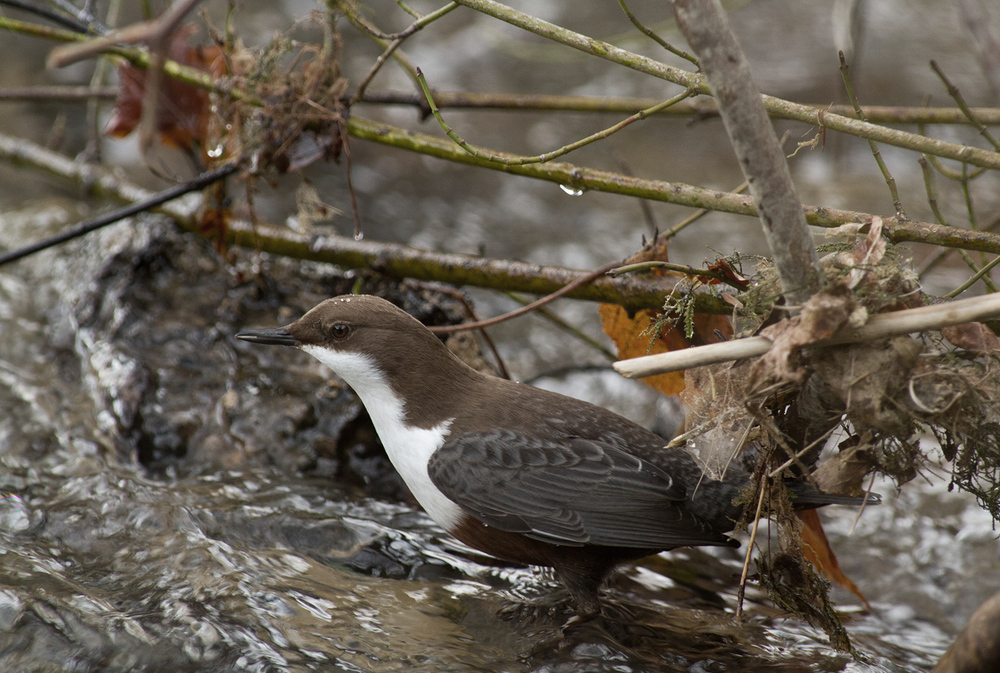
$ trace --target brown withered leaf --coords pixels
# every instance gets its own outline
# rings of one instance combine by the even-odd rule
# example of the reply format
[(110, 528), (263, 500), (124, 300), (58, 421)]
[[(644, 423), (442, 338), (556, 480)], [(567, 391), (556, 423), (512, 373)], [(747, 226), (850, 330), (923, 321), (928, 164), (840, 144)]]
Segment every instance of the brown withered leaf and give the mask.
[(212, 207), (204, 208), (200, 216), (199, 229), (203, 236), (211, 241), (216, 251), (220, 254), (224, 254), (226, 250), (226, 234), (228, 230), (228, 222), (232, 216), (231, 212), (227, 209)]
[(977, 353), (985, 354), (1000, 351), (1000, 339), (984, 324), (977, 322), (968, 322), (960, 324), (942, 328), (941, 333), (950, 343), (959, 348)]
[[(600, 304), (599, 311), (604, 331), (615, 342), (620, 359), (627, 359), (672, 350), (669, 346), (661, 342), (657, 337), (650, 346), (650, 337), (644, 333), (656, 318), (657, 312), (645, 309), (636, 312), (634, 316), (630, 316), (622, 307), (614, 304)], [(670, 372), (640, 379), (646, 384), (666, 395), (676, 394), (684, 389), (684, 372)]]
[(803, 553), (807, 560), (829, 580), (846, 589), (859, 598), (866, 607), (870, 609), (870, 605), (855, 583), (843, 572), (826, 536), (816, 510), (804, 510), (796, 513), (803, 524), (801, 533), (803, 544)]
[(868, 443), (852, 436), (839, 445), (839, 452), (823, 462), (812, 474), (813, 479), (819, 489), (826, 492), (854, 495), (861, 495), (863, 491), (863, 480), (869, 473), (873, 465)]
[[(749, 281), (735, 270), (727, 259), (719, 258), (715, 263), (708, 266), (707, 270), (720, 274), (728, 280), (730, 284), (737, 287), (741, 290), (746, 290), (749, 286)], [(723, 282), (715, 279), (709, 279), (704, 281), (707, 284), (718, 284)]]
[[(209, 95), (207, 91), (164, 75), (161, 81), (162, 91), (158, 99), (157, 130), (164, 144), (190, 151), (197, 142), (202, 147), (206, 146), (210, 108)], [(119, 67), (119, 92), (110, 120), (104, 134), (116, 138), (124, 138), (137, 128), (141, 119), (147, 72), (126, 63)], [(209, 73), (217, 77), (225, 74), (226, 70), (220, 47), (214, 45), (189, 47), (187, 41), (197, 28), (188, 24), (173, 33), (167, 53), (169, 59)]]

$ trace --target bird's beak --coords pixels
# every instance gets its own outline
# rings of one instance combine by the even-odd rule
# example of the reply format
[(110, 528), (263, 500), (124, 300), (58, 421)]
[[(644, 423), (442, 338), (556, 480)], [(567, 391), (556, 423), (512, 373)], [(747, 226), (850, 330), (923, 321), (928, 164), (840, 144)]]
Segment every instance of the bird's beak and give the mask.
[(236, 338), (254, 343), (269, 345), (298, 346), (298, 341), (283, 327), (277, 328), (255, 329), (247, 329), (235, 334)]

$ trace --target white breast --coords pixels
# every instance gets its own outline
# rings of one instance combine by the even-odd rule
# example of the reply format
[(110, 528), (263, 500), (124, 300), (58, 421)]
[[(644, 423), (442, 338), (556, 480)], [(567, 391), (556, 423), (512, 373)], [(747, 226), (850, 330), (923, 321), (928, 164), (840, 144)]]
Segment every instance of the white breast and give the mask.
[(388, 383), (384, 374), (371, 358), (357, 353), (344, 353), (314, 346), (302, 346), (303, 350), (333, 370), (355, 390), (368, 412), (391, 461), (414, 496), (431, 518), (444, 528), (450, 529), (457, 525), (462, 512), (458, 505), (451, 501), (433, 484), (428, 475), (427, 466), (430, 457), (444, 442), (449, 433), (451, 419), (429, 429), (416, 428), (405, 425), (403, 403)]

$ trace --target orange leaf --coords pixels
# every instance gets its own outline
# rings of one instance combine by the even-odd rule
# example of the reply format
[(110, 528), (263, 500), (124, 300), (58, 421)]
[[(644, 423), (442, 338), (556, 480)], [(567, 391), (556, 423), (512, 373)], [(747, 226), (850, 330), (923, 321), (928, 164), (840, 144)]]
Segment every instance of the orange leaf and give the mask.
[[(694, 335), (690, 340), (685, 337), (681, 325), (668, 324), (654, 340), (646, 331), (663, 314), (662, 310), (643, 309), (638, 311), (631, 318), (621, 306), (613, 304), (602, 304), (599, 309), (604, 330), (617, 346), (619, 358), (624, 359), (683, 349), (693, 345), (700, 345), (724, 340), (732, 335), (732, 325), (726, 316), (696, 314), (694, 318)], [(644, 377), (642, 381), (665, 395), (676, 394), (685, 388), (683, 371)], [(721, 340), (716, 331), (722, 335)]]
[[(683, 321), (667, 324), (655, 338), (645, 332), (665, 313), (661, 310), (643, 309), (631, 316), (617, 304), (602, 304), (599, 309), (604, 330), (617, 346), (619, 358), (625, 359), (683, 349), (690, 346), (717, 342), (730, 338), (733, 332), (730, 320), (725, 316), (697, 314), (693, 317), (694, 331), (690, 340), (684, 336)], [(660, 236), (645, 244), (641, 249), (623, 263), (630, 264), (649, 261), (668, 261), (667, 238)], [(663, 394), (670, 395), (678, 393), (684, 389), (684, 372), (672, 372), (643, 378), (642, 381)], [(650, 273), (661, 276), (678, 276), (677, 272), (654, 268)]]
[[(658, 338), (650, 345), (650, 336), (641, 334), (655, 321), (656, 311), (645, 309), (637, 312), (631, 319), (622, 307), (614, 304), (602, 304), (599, 308), (604, 330), (616, 344), (619, 357), (625, 359), (643, 356), (648, 354), (666, 352), (674, 349)], [(643, 378), (643, 382), (666, 395), (676, 394), (684, 388), (684, 372), (672, 372)], [(670, 334), (677, 333), (673, 329)]]
[(831, 581), (846, 589), (858, 597), (867, 608), (871, 606), (853, 581), (844, 574), (824, 532), (817, 510), (804, 510), (796, 513), (803, 522), (802, 534), (804, 556), (813, 564), (813, 566)]

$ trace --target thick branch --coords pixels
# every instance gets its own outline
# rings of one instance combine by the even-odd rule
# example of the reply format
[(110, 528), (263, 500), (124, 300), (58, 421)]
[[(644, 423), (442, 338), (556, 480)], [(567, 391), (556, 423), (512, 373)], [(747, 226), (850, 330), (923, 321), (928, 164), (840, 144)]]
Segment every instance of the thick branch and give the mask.
[(816, 251), (780, 145), (751, 74), (750, 68), (723, 9), (717, 0), (672, 0), (678, 24), (697, 56), (720, 109), (722, 120), (739, 163), (758, 208), (758, 212), (788, 304), (802, 304), (820, 287), (822, 276)]
[[(467, 255), (439, 253), (397, 244), (355, 240), (349, 237), (333, 236), (312, 237), (294, 233), (283, 227), (235, 221), (228, 224), (227, 241), (232, 244), (297, 258), (325, 262), (344, 268), (372, 269), (392, 277), (434, 281), (540, 295), (550, 294), (587, 273), (570, 269)], [(660, 308), (672, 285), (669, 281), (633, 278), (630, 282), (620, 283), (621, 279), (604, 277), (565, 295), (570, 298), (619, 304), (631, 310), (642, 308)], [(713, 312), (731, 312), (731, 307), (707, 295), (699, 295), (698, 311), (713, 309)], [(196, 226), (182, 222), (186, 229), (197, 230)]]
[[(396, 244), (361, 241), (339, 236), (317, 237), (298, 234), (284, 227), (230, 219), (225, 236), (228, 244), (300, 259), (330, 263), (343, 268), (371, 268), (390, 276), (443, 282), (542, 295), (550, 294), (587, 273), (570, 269), (464, 255), (437, 253)], [(29, 141), (0, 135), (0, 157), (46, 171), (62, 178), (72, 180), (92, 193), (128, 203), (148, 200), (154, 193), (122, 179), (112, 171), (101, 166), (77, 162)], [(672, 283), (663, 279), (604, 277), (568, 293), (569, 298), (620, 304), (631, 310), (662, 307), (665, 296), (671, 291)], [(186, 230), (199, 233), (201, 222), (198, 216), (201, 203), (192, 195), (160, 206), (155, 210), (171, 217)], [(729, 313), (732, 309), (727, 303), (708, 295), (698, 294), (695, 309), (700, 312)]]
[[(828, 339), (815, 342), (807, 347), (818, 347), (879, 340), (911, 333), (932, 330), (973, 321), (981, 321), (1000, 316), (1000, 294), (991, 294), (973, 298), (911, 309), (875, 315), (864, 325), (856, 329), (848, 328)], [(772, 347), (772, 341), (766, 337), (757, 336), (630, 359), (614, 363), (614, 368), (625, 377), (638, 378), (762, 355)]]

